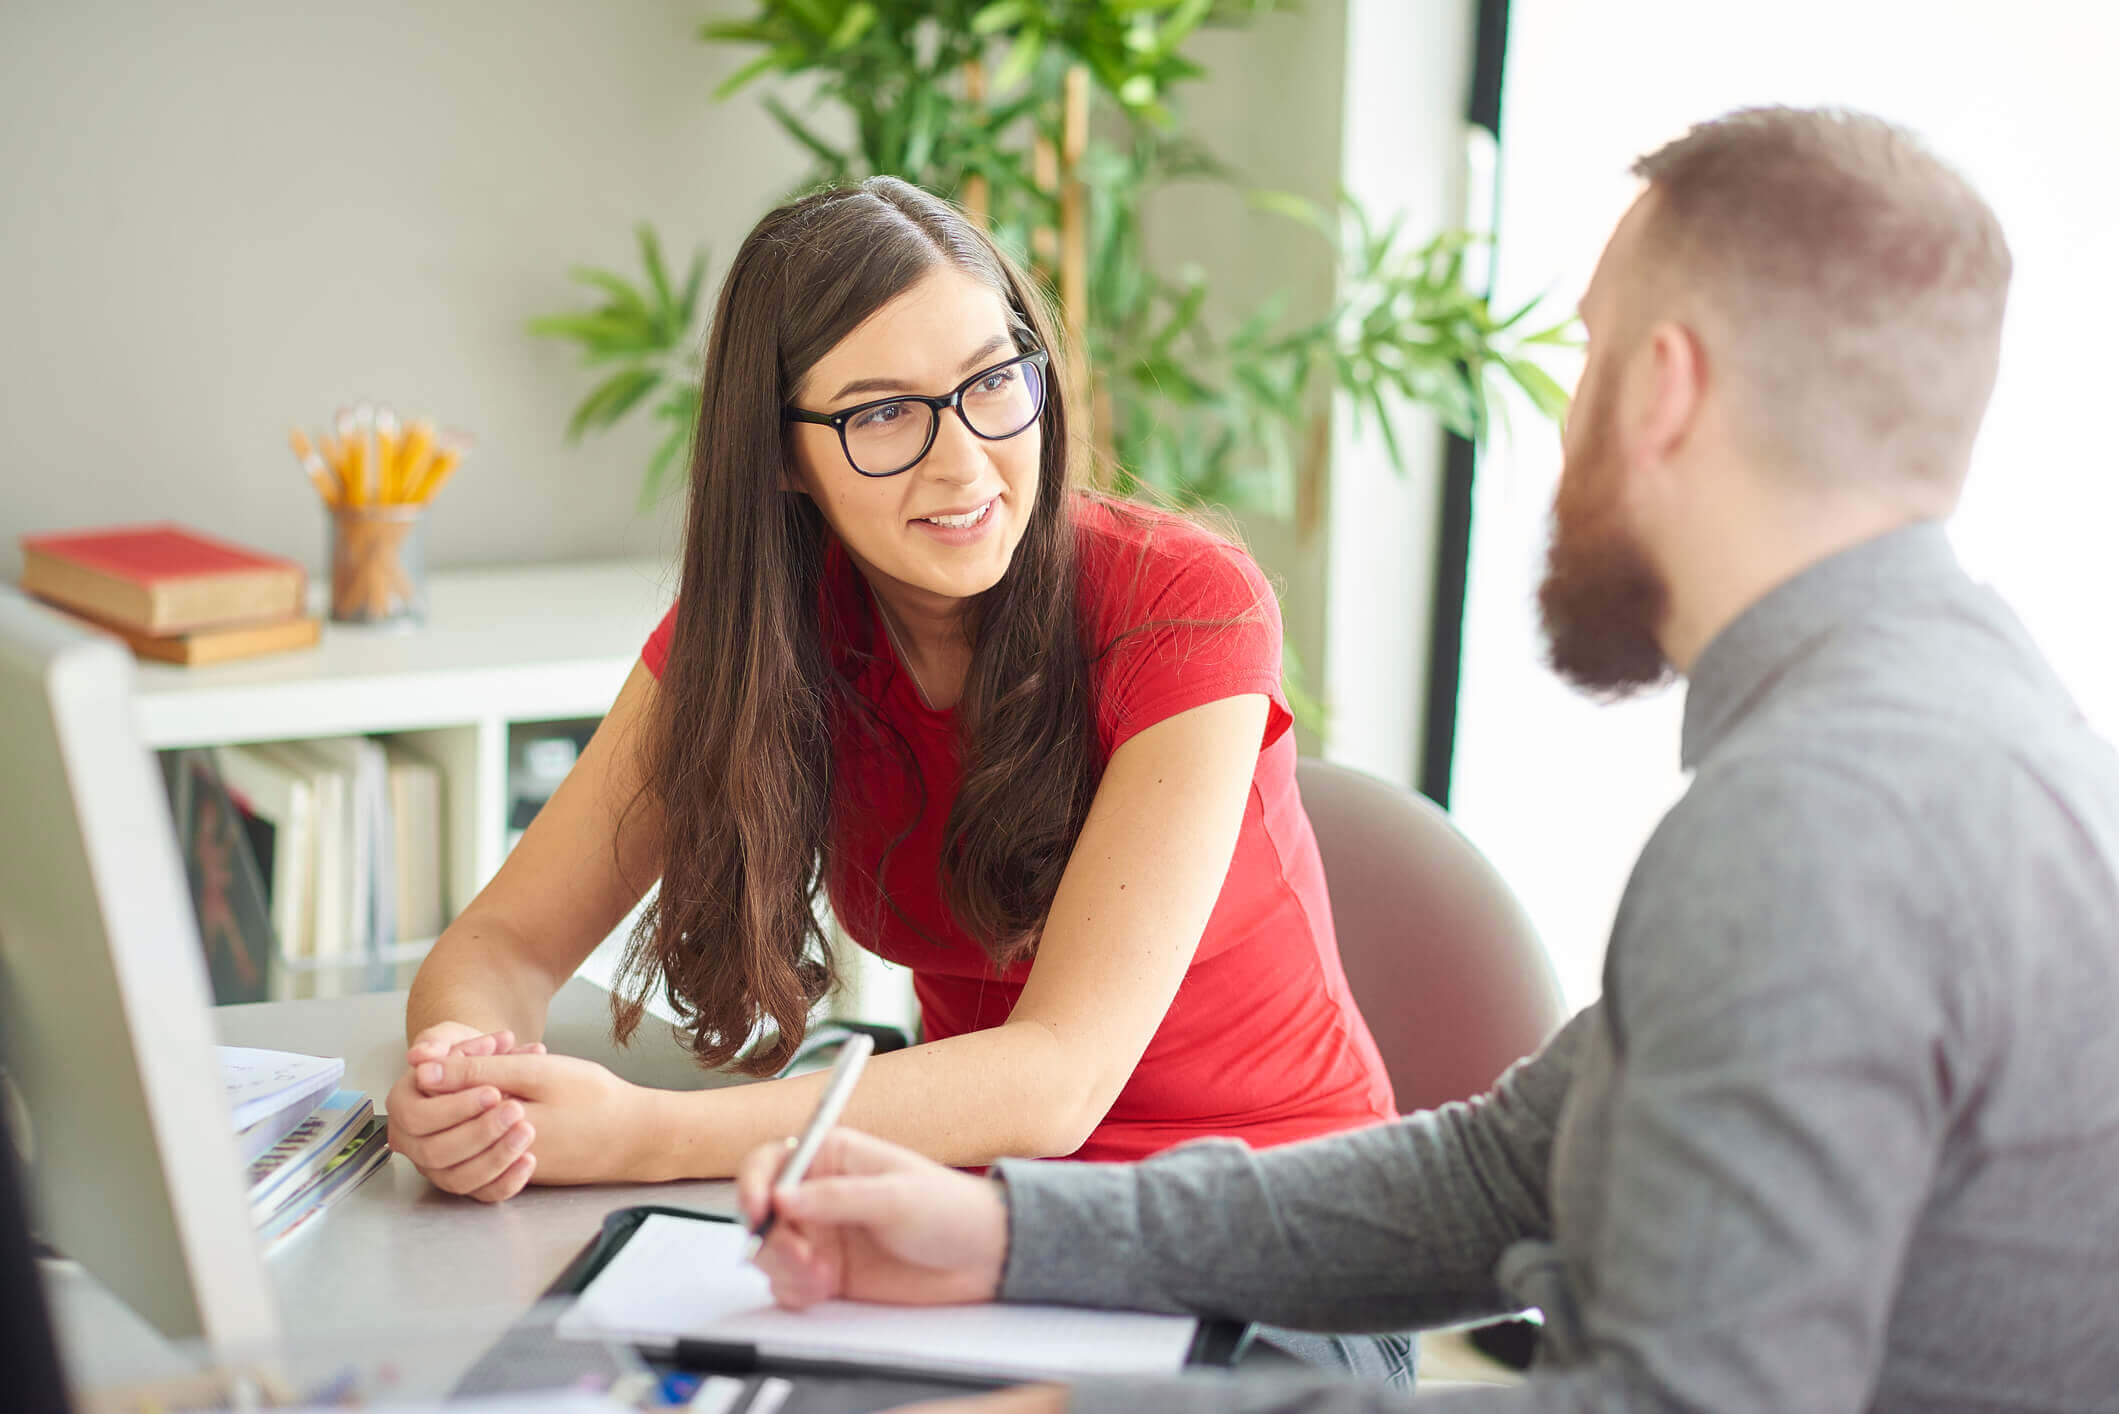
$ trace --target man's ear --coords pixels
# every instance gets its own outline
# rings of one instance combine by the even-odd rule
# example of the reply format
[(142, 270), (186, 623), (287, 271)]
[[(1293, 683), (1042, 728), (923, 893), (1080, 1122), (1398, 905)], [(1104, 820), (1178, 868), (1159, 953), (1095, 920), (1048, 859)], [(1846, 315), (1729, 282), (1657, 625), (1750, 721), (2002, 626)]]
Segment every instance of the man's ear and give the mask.
[(1629, 444), (1629, 459), (1636, 464), (1659, 465), (1677, 457), (1697, 428), (1705, 398), (1708, 370), (1703, 346), (1692, 330), (1680, 323), (1663, 320), (1650, 328), (1636, 357), (1624, 404), (1627, 414), (1622, 434)]

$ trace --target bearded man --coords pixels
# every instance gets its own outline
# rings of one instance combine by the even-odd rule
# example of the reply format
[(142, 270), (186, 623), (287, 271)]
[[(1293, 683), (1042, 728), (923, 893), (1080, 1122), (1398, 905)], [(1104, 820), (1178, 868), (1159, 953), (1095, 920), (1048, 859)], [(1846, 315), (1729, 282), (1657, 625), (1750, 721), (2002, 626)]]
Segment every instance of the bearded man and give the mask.
[[(842, 1130), (803, 1186), (771, 1195), (780, 1149), (755, 1155), (740, 1184), (745, 1208), (783, 1217), (760, 1258), (780, 1299), (1025, 1300), (1191, 1312), (1333, 1331), (1406, 1329), (1537, 1307), (1546, 1321), (1540, 1365), (1521, 1386), (1440, 1395), (1448, 1409), (1479, 1410), (2079, 1410), (2119, 1408), (2119, 757), (2089, 728), (2013, 613), (1961, 570), (1945, 537), (1995, 375), (2011, 257), (1994, 216), (1967, 183), (1904, 132), (1861, 114), (1763, 109), (1708, 122), (1637, 164), (1646, 188), (1613, 234), (1582, 305), (1589, 350), (1568, 430), (1541, 606), (1555, 669), (1591, 693), (1619, 695), (1678, 673), (1689, 679), (1681, 750), (1694, 778), (1634, 868), (1610, 939), (1602, 997), (1480, 1100), (1261, 1154), (1224, 1140), (1188, 1145), (1133, 1167), (1002, 1162), (993, 1180), (952, 1173)], [(1343, 1411), (1395, 1409), (1403, 1392), (1310, 1377), (1095, 1381), (991, 1396), (982, 1409)]]

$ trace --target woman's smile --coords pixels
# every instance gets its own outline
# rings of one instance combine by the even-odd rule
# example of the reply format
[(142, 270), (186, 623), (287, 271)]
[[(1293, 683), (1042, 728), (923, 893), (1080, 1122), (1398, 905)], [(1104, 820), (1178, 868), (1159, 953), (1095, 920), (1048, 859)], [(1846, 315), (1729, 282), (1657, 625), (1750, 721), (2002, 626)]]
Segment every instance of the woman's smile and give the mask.
[(943, 512), (913, 519), (910, 523), (916, 529), (939, 543), (954, 546), (970, 545), (985, 537), (996, 523), (995, 509), (1000, 505), (1001, 497), (995, 495), (964, 510)]

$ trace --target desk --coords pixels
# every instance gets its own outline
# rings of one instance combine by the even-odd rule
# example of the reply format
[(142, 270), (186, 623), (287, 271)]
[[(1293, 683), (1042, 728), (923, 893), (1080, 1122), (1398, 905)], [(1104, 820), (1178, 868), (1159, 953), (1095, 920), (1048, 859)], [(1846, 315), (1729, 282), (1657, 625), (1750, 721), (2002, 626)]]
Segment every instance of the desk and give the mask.
[[(733, 1212), (733, 1184), (725, 1181), (528, 1189), (505, 1204), (487, 1205), (435, 1191), (405, 1159), (393, 1155), (375, 1175), (268, 1255), (266, 1264), (290, 1341), (319, 1341), (349, 1332), (401, 1333), (428, 1320), (443, 1324), (460, 1357), (420, 1371), (428, 1393), (441, 1394), (548, 1286), (615, 1208), (647, 1202)], [(214, 1014), (224, 1043), (347, 1057), (346, 1087), (367, 1090), (380, 1103), (402, 1068), (405, 992), (219, 1008)], [(631, 1047), (619, 1051), (609, 1040), (608, 993), (577, 977), (553, 998), (545, 1040), (551, 1049), (599, 1061), (627, 1080), (670, 1089), (737, 1083), (735, 1076), (701, 1072), (661, 1023), (646, 1018)], [(76, 1268), (55, 1273), (51, 1288), (70, 1373), (78, 1384), (167, 1371), (179, 1362), (153, 1332)]]
[[(505, 1204), (489, 1205), (436, 1191), (405, 1159), (393, 1155), (382, 1170), (266, 1259), (289, 1333), (381, 1326), (403, 1321), (408, 1314), (491, 1307), (494, 1337), (535, 1300), (616, 1207), (652, 1202), (734, 1211), (732, 1182), (530, 1188)], [(223, 1042), (347, 1057), (346, 1087), (367, 1090), (379, 1105), (402, 1071), (404, 991), (316, 1001), (267, 1003), (216, 1009)], [(633, 1045), (621, 1051), (610, 1043), (609, 993), (576, 977), (553, 998), (544, 1039), (551, 1050), (603, 1062), (624, 1079), (659, 1088), (690, 1089), (737, 1082), (735, 1077), (701, 1072), (662, 1024), (645, 1018)]]
[[(450, 1343), (445, 1354), (424, 1364), (406, 1394), (441, 1394), (533, 1304), (613, 1209), (645, 1202), (733, 1212), (733, 1184), (726, 1181), (529, 1189), (504, 1204), (486, 1205), (435, 1191), (403, 1158), (392, 1156), (377, 1173), (265, 1259), (290, 1341), (315, 1341), (367, 1332), (384, 1341), (426, 1321), (442, 1323)], [(224, 1043), (346, 1057), (346, 1087), (366, 1090), (380, 1102), (400, 1073), (405, 992), (219, 1008), (214, 1014)], [(619, 1051), (609, 1040), (609, 993), (576, 977), (553, 998), (545, 1038), (552, 1050), (596, 1060), (631, 1082), (666, 1088), (703, 1088), (741, 1082), (726, 1074), (701, 1072), (663, 1025), (648, 1017), (630, 1047)], [(180, 1363), (152, 1331), (75, 1269), (54, 1279), (51, 1292), (71, 1375), (78, 1384), (168, 1372)], [(1424, 1339), (1423, 1363), (1431, 1372), (1480, 1382), (1497, 1376), (1458, 1340)], [(1269, 1352), (1255, 1352), (1242, 1362), (1245, 1368), (1286, 1368)], [(1423, 1389), (1445, 1388), (1454, 1380), (1429, 1378)]]

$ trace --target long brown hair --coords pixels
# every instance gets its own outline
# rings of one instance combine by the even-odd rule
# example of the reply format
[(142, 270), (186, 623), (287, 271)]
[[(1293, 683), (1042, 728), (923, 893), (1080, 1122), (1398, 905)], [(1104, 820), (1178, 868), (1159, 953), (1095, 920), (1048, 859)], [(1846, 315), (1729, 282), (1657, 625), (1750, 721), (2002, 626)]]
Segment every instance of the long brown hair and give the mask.
[(833, 975), (816, 902), (832, 861), (835, 738), (850, 731), (910, 762), (909, 752), (850, 685), (842, 665), (873, 636), (839, 620), (822, 583), (830, 530), (811, 498), (784, 489), (793, 465), (782, 410), (808, 371), (848, 333), (931, 271), (946, 264), (986, 283), (1002, 297), (1020, 346), (1048, 349), (1052, 362), (1040, 428), (1039, 494), (1006, 574), (968, 607), (972, 661), (955, 715), (965, 770), (944, 831), (945, 893), (956, 922), (1000, 965), (1033, 950), (1102, 769), (1094, 738), (1085, 647), (1080, 637), (1064, 354), (1037, 290), (976, 223), (950, 204), (892, 177), (808, 195), (772, 211), (751, 232), (728, 270), (709, 336), (692, 462), (678, 612), (645, 749), (643, 794), (659, 806), (664, 825), (661, 889), (631, 936), (613, 999), (616, 1035), (628, 1038), (658, 984), (702, 1066), (727, 1066), (769, 1019), (778, 1036), (740, 1061), (741, 1071), (768, 1075), (790, 1058)]

